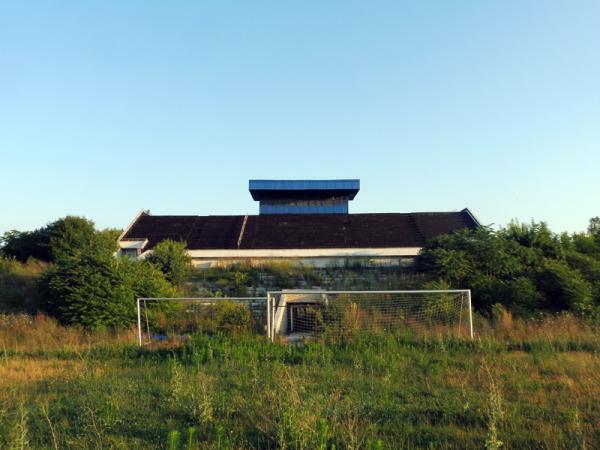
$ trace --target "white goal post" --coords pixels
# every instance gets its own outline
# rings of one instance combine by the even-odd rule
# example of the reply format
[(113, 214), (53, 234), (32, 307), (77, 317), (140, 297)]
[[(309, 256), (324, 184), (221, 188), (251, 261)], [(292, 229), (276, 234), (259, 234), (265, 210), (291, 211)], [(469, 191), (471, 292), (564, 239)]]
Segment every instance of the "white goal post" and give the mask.
[(225, 330), (253, 330), (264, 334), (266, 327), (266, 297), (181, 297), (177, 298), (138, 298), (136, 302), (138, 344), (141, 346), (147, 343), (162, 341), (184, 340), (192, 334), (199, 332), (213, 332)]
[(473, 339), (473, 319), (470, 289), (463, 290), (395, 290), (361, 291), (323, 290), (292, 290), (272, 291), (267, 293), (267, 336), (273, 342), (277, 337), (289, 340), (295, 340), (327, 332), (334, 335), (352, 331), (395, 331), (405, 329), (423, 332), (434, 332)]
[(313, 290), (268, 291), (266, 297), (192, 297), (170, 298), (138, 298), (136, 303), (138, 344), (166, 341), (170, 342), (186, 340), (195, 333), (211, 333), (240, 331), (266, 334), (269, 340), (292, 341), (316, 336), (325, 333), (334, 336), (356, 331), (388, 331), (395, 332), (405, 330), (462, 337), (473, 339), (473, 317), (470, 290), (365, 290), (361, 291), (339, 290)]

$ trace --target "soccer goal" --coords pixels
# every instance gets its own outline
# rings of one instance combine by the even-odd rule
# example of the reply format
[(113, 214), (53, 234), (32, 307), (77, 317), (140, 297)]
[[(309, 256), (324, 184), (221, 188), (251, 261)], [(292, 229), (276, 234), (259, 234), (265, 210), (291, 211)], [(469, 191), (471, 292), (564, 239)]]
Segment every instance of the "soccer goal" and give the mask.
[(356, 291), (294, 290), (286, 290), (267, 293), (267, 336), (273, 341), (278, 338), (291, 341), (326, 333), (334, 336), (355, 331), (399, 331), (407, 329), (417, 332), (451, 336), (473, 338), (473, 323), (470, 290), (418, 290)]
[(212, 334), (222, 332), (256, 332), (264, 335), (266, 328), (266, 297), (187, 297), (183, 298), (137, 298), (137, 315), (138, 341), (139, 345), (162, 342), (178, 342), (187, 340), (192, 334), (199, 333)]

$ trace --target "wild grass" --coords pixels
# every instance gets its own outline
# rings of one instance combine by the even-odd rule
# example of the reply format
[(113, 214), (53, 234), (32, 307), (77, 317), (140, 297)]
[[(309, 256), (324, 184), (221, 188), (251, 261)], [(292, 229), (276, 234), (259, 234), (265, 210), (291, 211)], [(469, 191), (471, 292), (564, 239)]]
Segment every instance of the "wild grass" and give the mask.
[(135, 329), (112, 330), (108, 329), (99, 329), (92, 331), (76, 326), (63, 326), (58, 321), (43, 314), (30, 315), (21, 313), (22, 314), (0, 314), (0, 356), (4, 354), (37, 353), (41, 354), (58, 351), (77, 352), (87, 349), (100, 346), (119, 346), (135, 344), (137, 340)]
[(489, 323), (476, 316), (477, 338), (473, 341), (414, 335), (408, 332), (360, 334), (332, 342), (314, 342), (294, 346), (267, 343), (260, 335), (197, 336), (180, 348), (136, 348), (132, 334), (112, 335), (107, 331), (95, 333), (64, 327), (43, 317), (0, 327), (1, 340), (9, 350), (0, 355), (0, 448), (55, 448), (284, 449), (500, 448), (567, 448), (600, 448), (600, 341), (596, 326), (568, 315), (533, 322), (499, 317)]
[(38, 287), (38, 280), (41, 274), (48, 268), (49, 264), (38, 260), (32, 259), (22, 263), (14, 259), (5, 258), (0, 255), (0, 313), (5, 312), (13, 312), (24, 311), (31, 312), (35, 311), (40, 298), (40, 293)]

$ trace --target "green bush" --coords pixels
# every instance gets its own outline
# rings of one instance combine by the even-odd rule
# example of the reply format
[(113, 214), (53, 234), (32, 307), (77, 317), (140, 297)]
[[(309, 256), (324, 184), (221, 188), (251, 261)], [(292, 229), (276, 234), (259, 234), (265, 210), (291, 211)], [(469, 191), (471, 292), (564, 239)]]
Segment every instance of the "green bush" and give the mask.
[(48, 262), (56, 261), (62, 258), (102, 251), (106, 254), (112, 254), (117, 250), (116, 243), (120, 230), (110, 229), (99, 231), (95, 229), (93, 222), (82, 217), (72, 216), (66, 216), (39, 229), (28, 232), (11, 231), (4, 234), (0, 240), (2, 247), (2, 253), (8, 257), (12, 257), (24, 263), (31, 258)]
[(99, 259), (87, 256), (79, 258), (72, 258), (62, 261), (47, 272), (42, 279), (42, 283), (46, 296), (46, 308), (49, 313), (58, 317), (64, 322), (70, 324), (77, 324), (92, 328), (103, 326), (123, 326), (133, 323), (135, 317), (134, 294), (130, 285), (124, 282), (123, 276), (117, 269), (117, 263), (108, 259)]
[(173, 297), (177, 291), (165, 279), (163, 274), (151, 265), (143, 261), (120, 260), (113, 258), (97, 258), (89, 256), (83, 256), (79, 258), (70, 258), (60, 262), (46, 273), (41, 281), (46, 297), (46, 310), (66, 323), (82, 325), (90, 328), (105, 327), (124, 327), (133, 324), (136, 319), (136, 297)]
[(7, 257), (15, 259), (23, 263), (32, 258), (44, 261), (51, 261), (52, 259), (49, 242), (51, 229), (48, 226), (37, 230), (21, 232), (14, 230), (4, 233), (0, 239), (2, 253)]
[(247, 329), (250, 324), (251, 319), (248, 307), (246, 305), (237, 303), (230, 301), (219, 301), (215, 308), (216, 310), (216, 323), (218, 328), (228, 330), (235, 330), (240, 331), (244, 329)]
[(116, 246), (116, 230), (95, 231), (93, 222), (77, 217), (67, 217), (54, 222), (49, 240), (52, 255), (56, 263), (41, 277), (40, 286), (44, 294), (43, 306), (45, 310), (65, 323), (81, 325), (92, 328), (101, 327), (127, 327), (135, 321), (135, 298), (140, 297), (174, 296), (177, 292), (161, 272), (148, 262), (114, 257)]
[(417, 259), (417, 268), (437, 280), (442, 280), (455, 288), (472, 288), (475, 308), (489, 314), (493, 304), (502, 304), (514, 313), (525, 316), (540, 311), (552, 311), (571, 310), (580, 314), (590, 315), (600, 312), (600, 294), (596, 286), (600, 278), (600, 242), (592, 232), (558, 236), (550, 231), (546, 224), (533, 222), (528, 224), (511, 223), (508, 227), (495, 231), (485, 227), (475, 230), (464, 230), (453, 234), (440, 236), (428, 243)]
[(143, 260), (135, 260), (128, 258), (120, 258), (115, 260), (116, 269), (120, 274), (123, 283), (131, 288), (135, 298), (141, 298), (164, 297), (166, 298), (178, 296), (177, 289), (168, 281), (163, 273), (154, 266), (148, 262)]
[(182, 286), (189, 276), (192, 268), (191, 257), (187, 254), (185, 242), (178, 242), (168, 239), (159, 243), (152, 249), (152, 253), (148, 256), (147, 260), (165, 274), (167, 280), (176, 286)]
[(590, 284), (586, 282), (578, 271), (570, 268), (564, 261), (546, 260), (536, 275), (536, 280), (537, 288), (546, 296), (545, 306), (549, 309), (558, 311), (568, 309), (584, 314), (591, 314), (593, 307), (592, 292), (592, 288)]

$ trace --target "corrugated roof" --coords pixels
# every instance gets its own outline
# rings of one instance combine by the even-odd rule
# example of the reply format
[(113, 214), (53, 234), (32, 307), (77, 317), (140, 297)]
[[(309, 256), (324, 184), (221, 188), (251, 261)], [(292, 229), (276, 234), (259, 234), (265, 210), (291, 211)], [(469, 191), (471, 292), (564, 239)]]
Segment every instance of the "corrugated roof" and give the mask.
[[(465, 228), (474, 228), (479, 225), (467, 209), (460, 212), (428, 213), (392, 213), (332, 215), (319, 214), (311, 215), (254, 215), (248, 217), (239, 249), (293, 249), (316, 248), (379, 248), (422, 247), (427, 240), (436, 236)], [(122, 239), (148, 239), (148, 243), (144, 250), (148, 250), (164, 239), (171, 239), (186, 242), (189, 250), (216, 249), (238, 249), (238, 241), (244, 220), (244, 216), (154, 216), (143, 213), (124, 235)]]

